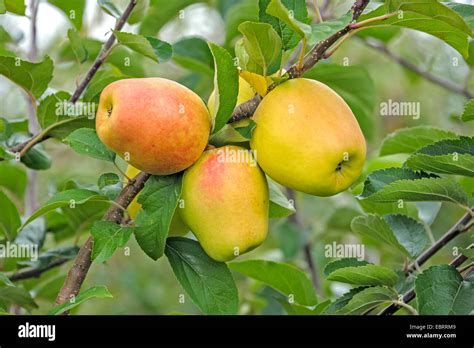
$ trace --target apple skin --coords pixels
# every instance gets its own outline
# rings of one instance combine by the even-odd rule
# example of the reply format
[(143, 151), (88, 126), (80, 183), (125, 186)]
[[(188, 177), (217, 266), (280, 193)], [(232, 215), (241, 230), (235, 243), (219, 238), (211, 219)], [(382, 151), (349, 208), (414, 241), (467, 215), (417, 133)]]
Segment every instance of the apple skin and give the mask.
[[(245, 102), (254, 97), (256, 92), (255, 91), (249, 83), (243, 78), (239, 76), (239, 87), (237, 100), (236, 105), (237, 106)], [(213, 90), (210, 96), (209, 96), (207, 104), (210, 114), (213, 115), (215, 110), (215, 90)]]
[(363, 170), (366, 154), (366, 143), (359, 125), (350, 108), (340, 96), (326, 85), (314, 80), (300, 78), (286, 81), (274, 89), (264, 98), (255, 111), (253, 118), (257, 124), (250, 142), (251, 147), (256, 153), (257, 160), (262, 169), (273, 179), (282, 185), (299, 191), (318, 196), (331, 196), (345, 190), (355, 182)]
[[(204, 250), (211, 258), (223, 262), (228, 261), (259, 246), (266, 238), (268, 230), (269, 195), (267, 182), (265, 176), (251, 156), (249, 150), (236, 146), (225, 146), (205, 151), (198, 161), (184, 172), (181, 197), (183, 204), (178, 210), (181, 217), (198, 239)], [(224, 156), (225, 152), (243, 155), (240, 161), (226, 160)]]
[(210, 117), (204, 102), (192, 91), (176, 82), (161, 78), (134, 78), (116, 81), (110, 84), (102, 91), (96, 117), (96, 130), (101, 141), (108, 147), (135, 167), (147, 173), (157, 175), (168, 175), (182, 171), (194, 163), (199, 157), (207, 144), (210, 131)]
[[(176, 211), (175, 212), (171, 221), (168, 236), (182, 236), (186, 235), (189, 231), (189, 229), (184, 223)], [(128, 206), (127, 211), (131, 219), (135, 220), (142, 205), (138, 203), (138, 194)], [(126, 176), (131, 179), (135, 177), (140, 171), (136, 168), (130, 165), (128, 165), (126, 172)], [(126, 177), (124, 180), (124, 187), (127, 183)]]

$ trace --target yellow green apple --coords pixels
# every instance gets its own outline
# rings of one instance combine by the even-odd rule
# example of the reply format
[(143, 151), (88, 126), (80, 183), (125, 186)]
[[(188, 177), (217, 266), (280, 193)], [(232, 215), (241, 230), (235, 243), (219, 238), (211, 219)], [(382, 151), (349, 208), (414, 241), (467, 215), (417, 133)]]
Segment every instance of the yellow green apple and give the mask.
[(236, 146), (226, 146), (205, 151), (196, 163), (184, 172), (182, 187), (182, 205), (178, 210), (184, 222), (196, 236), (206, 253), (212, 258), (218, 261), (228, 261), (255, 248), (263, 242), (267, 236), (268, 226), (269, 195), (267, 182), (264, 174), (258, 166), (249, 150)]
[(253, 118), (257, 125), (253, 132), (250, 144), (262, 169), (273, 179), (282, 185), (306, 193), (319, 196), (330, 196), (345, 190), (353, 184), (362, 172), (366, 155), (366, 143), (359, 125), (350, 108), (338, 94), (323, 83), (313, 80), (300, 78), (286, 81), (268, 93), (256, 109)]
[(210, 131), (210, 117), (207, 109), (201, 98), (192, 91), (177, 82), (161, 78), (133, 78), (116, 81), (110, 84), (102, 91), (96, 117), (96, 128), (98, 136), (105, 145), (135, 167), (147, 173), (158, 175), (167, 175), (179, 172), (192, 165), (199, 157), (207, 144)]

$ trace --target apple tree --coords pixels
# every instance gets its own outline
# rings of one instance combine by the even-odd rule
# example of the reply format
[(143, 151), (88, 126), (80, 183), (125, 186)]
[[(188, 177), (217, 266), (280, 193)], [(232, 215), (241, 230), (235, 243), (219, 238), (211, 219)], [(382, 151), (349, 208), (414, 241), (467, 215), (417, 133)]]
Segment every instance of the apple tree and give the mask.
[[(108, 313), (107, 303), (125, 303), (128, 296), (143, 298), (143, 307), (123, 306), (129, 313), (340, 315), (425, 314), (470, 314), (474, 308), (472, 221), (474, 162), (472, 67), (474, 63), (474, 5), (433, 0), (340, 1), (270, 0), (97, 0), (0, 0), (0, 237), (0, 312), (41, 314)], [(55, 26), (45, 13), (59, 17), (64, 25)]]

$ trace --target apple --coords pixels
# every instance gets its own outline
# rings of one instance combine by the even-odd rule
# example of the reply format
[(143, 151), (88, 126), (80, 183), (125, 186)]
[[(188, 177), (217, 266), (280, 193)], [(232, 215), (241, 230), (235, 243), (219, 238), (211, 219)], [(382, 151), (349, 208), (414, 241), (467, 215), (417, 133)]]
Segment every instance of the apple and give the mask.
[(116, 81), (110, 84), (102, 91), (96, 117), (96, 130), (101, 141), (109, 148), (135, 167), (147, 173), (157, 175), (167, 175), (179, 172), (192, 165), (199, 157), (207, 144), (210, 131), (210, 117), (204, 102), (194, 92), (174, 81), (161, 78), (134, 78)]
[(205, 151), (197, 162), (185, 171), (182, 184), (182, 207), (178, 208), (179, 213), (185, 223), (195, 235), (206, 253), (212, 258), (218, 261), (228, 261), (259, 246), (265, 239), (268, 231), (269, 197), (268, 187), (265, 175), (258, 166), (249, 150), (236, 146), (226, 146)]
[(353, 184), (362, 172), (366, 155), (366, 143), (359, 125), (350, 108), (338, 94), (323, 83), (313, 80), (300, 78), (286, 81), (268, 93), (256, 109), (253, 118), (257, 125), (252, 135), (250, 144), (262, 169), (273, 179), (282, 185), (299, 191), (318, 196), (330, 196), (345, 190)]

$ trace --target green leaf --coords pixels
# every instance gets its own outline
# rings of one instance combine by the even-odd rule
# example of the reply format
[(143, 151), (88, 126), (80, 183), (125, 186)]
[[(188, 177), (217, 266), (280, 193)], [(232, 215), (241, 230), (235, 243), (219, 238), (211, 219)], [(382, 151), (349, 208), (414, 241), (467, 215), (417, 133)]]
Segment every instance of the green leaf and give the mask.
[(273, 16), (277, 18), (288, 26), (292, 30), (296, 33), (302, 38), (306, 37), (306, 32), (311, 33), (311, 27), (304, 23), (298, 21), (294, 16), (294, 12), (290, 12), (289, 10), (281, 0), (271, 0), (266, 9), (266, 13)]
[[(15, 36), (15, 41), (10, 34), (4, 27), (0, 25), (0, 43), (4, 44), (6, 43), (17, 42), (17, 38)], [(0, 7), (1, 5), (1, 0), (0, 2)]]
[(0, 302), (13, 303), (25, 308), (30, 309), (34, 308), (38, 308), (38, 306), (35, 302), (30, 293), (26, 289), (22, 288), (24, 287), (7, 285), (7, 286), (0, 287)]
[(37, 247), (37, 250), (40, 250), (44, 243), (46, 235), (46, 228), (44, 219), (39, 218), (26, 226), (21, 231), (15, 238), (14, 243), (20, 245), (26, 245), (30, 247)]
[(468, 198), (462, 187), (456, 182), (447, 178), (428, 176), (423, 173), (414, 172), (408, 169), (400, 168), (391, 168), (377, 171), (369, 175), (364, 185), (364, 191), (360, 197), (369, 201), (378, 203), (401, 202), (444, 201), (458, 204), (466, 207), (468, 204)]
[(317, 300), (312, 283), (303, 271), (292, 265), (288, 264), (262, 260), (248, 260), (246, 261), (229, 263), (229, 268), (234, 271), (238, 272), (262, 282), (277, 290), (298, 304), (306, 306), (313, 306), (317, 304)]
[(98, 0), (98, 3), (101, 8), (108, 14), (116, 18), (117, 19), (121, 17), (121, 13), (113, 3), (111, 0)]
[(386, 215), (382, 217), (376, 215), (371, 214), (356, 217), (351, 224), (351, 230), (362, 235), (366, 235), (376, 240), (389, 245), (406, 256), (414, 258), (420, 254), (424, 250), (428, 243), (428, 237), (424, 225), (417, 221), (405, 215), (395, 214)]
[[(300, 24), (309, 23), (308, 14), (305, 0), (284, 0), (275, 2), (272, 6), (276, 12), (291, 23), (291, 25), (267, 12), (267, 10), (272, 0), (259, 0), (259, 16), (260, 22), (268, 23), (272, 25), (282, 39), (283, 49), (286, 51), (296, 47), (302, 36), (293, 30), (292, 26), (296, 26), (301, 33)], [(292, 14), (290, 17), (288, 9)], [(284, 5), (282, 9), (281, 4)]]
[(25, 14), (26, 7), (25, 2), (24, 0), (4, 0), (4, 4), (6, 8), (6, 10), (12, 13), (13, 13), (24, 16)]
[(308, 42), (311, 46), (326, 39), (342, 29), (351, 23), (352, 19), (352, 12), (350, 11), (339, 18), (335, 19), (328, 20), (321, 23), (313, 24), (312, 26), (311, 35)]
[(313, 308), (296, 304), (295, 303), (291, 304), (287, 300), (278, 298), (277, 300), (284, 308), (286, 312), (290, 315), (319, 315), (331, 304), (330, 299), (320, 303)]
[(16, 237), (17, 231), (21, 224), (20, 217), (17, 209), (14, 203), (10, 199), (7, 195), (0, 190), (0, 233), (4, 235), (7, 239), (12, 240)]
[(203, 39), (196, 37), (192, 37), (190, 38), (185, 38), (173, 44), (173, 60), (178, 64), (187, 69), (200, 72), (206, 74), (213, 75), (214, 71), (214, 67), (213, 56), (207, 44)]
[(143, 19), (146, 14), (150, 4), (150, 0), (140, 0), (135, 6), (127, 20), (127, 23), (132, 24), (136, 24), (143, 20)]
[(4, 118), (0, 118), (0, 141), (7, 140), (12, 134), (12, 130), (10, 125), (8, 121)]
[(109, 64), (106, 64), (101, 70), (97, 72), (89, 84), (83, 96), (83, 100), (87, 102), (94, 101), (99, 102), (99, 96), (103, 89), (112, 82), (126, 78), (127, 76), (122, 73), (119, 68), (116, 67)]
[(37, 117), (39, 125), (44, 129), (56, 123), (66, 119), (63, 112), (58, 112), (64, 110), (59, 110), (64, 103), (67, 103), (71, 96), (68, 92), (61, 91), (54, 94), (49, 95), (42, 100), (38, 106)]
[(471, 31), (469, 27), (462, 17), (455, 11), (436, 0), (412, 0), (408, 1), (404, 0), (388, 0), (386, 4), (389, 12), (393, 12), (401, 10), (404, 12), (412, 12), (422, 14), (447, 23), (453, 27), (465, 32), (466, 34), (471, 35)]
[(154, 260), (160, 258), (163, 254), (172, 218), (175, 212), (181, 192), (182, 186), (181, 180), (182, 178), (180, 174), (165, 176), (152, 176), (146, 183), (144, 188), (138, 197), (138, 201), (142, 207), (138, 214), (135, 224), (134, 233), (137, 241), (141, 248), (148, 256)]
[[(85, 37), (81, 37), (81, 42), (85, 49), (88, 53), (87, 60), (92, 61), (97, 57), (104, 43), (98, 40)], [(76, 57), (72, 47), (71, 41), (66, 41), (62, 47), (59, 53), (59, 57), (61, 60), (72, 61), (76, 61)], [(113, 53), (118, 46), (115, 46), (109, 55)], [(106, 61), (107, 63), (108, 59), (107, 57)], [(129, 50), (126, 51), (129, 53)]]
[(353, 266), (349, 267), (339, 268), (330, 273), (326, 280), (336, 281), (355, 285), (364, 286), (380, 285), (393, 286), (397, 283), (398, 277), (396, 273), (390, 269), (380, 266), (372, 264), (367, 264), (365, 265)]
[(122, 32), (118, 31), (114, 31), (114, 35), (115, 35), (119, 43), (126, 46), (135, 51), (151, 59), (158, 63), (163, 62), (170, 59), (172, 55), (172, 46), (165, 42), (152, 37), (146, 37), (130, 33)]
[(384, 140), (380, 149), (380, 156), (382, 156), (400, 153), (408, 153), (410, 154), (414, 152), (418, 149), (430, 144), (434, 143), (439, 140), (455, 138), (458, 136), (454, 133), (446, 130), (425, 126), (417, 126), (419, 127), (403, 128), (398, 130), (388, 135)]
[(32, 221), (49, 211), (53, 210), (60, 207), (73, 206), (81, 205), (90, 202), (104, 201), (108, 201), (107, 197), (98, 194), (97, 192), (85, 189), (71, 189), (63, 191), (57, 193), (52, 197), (40, 208), (27, 219), (23, 224), (21, 228), (23, 228)]
[(473, 31), (474, 29), (474, 6), (471, 4), (465, 4), (452, 2), (448, 2), (444, 4), (453, 10), (460, 15), (469, 26)]
[(132, 233), (133, 229), (129, 227), (122, 226), (110, 221), (96, 221), (91, 228), (91, 234), (93, 237), (93, 241), (92, 260), (98, 262), (104, 262), (110, 258), (118, 247), (123, 247), (128, 241)]
[(204, 314), (236, 314), (238, 309), (238, 292), (233, 278), (226, 264), (222, 262), (218, 262), (209, 257), (204, 251), (198, 242), (186, 238), (178, 237), (168, 238), (165, 252), (176, 277), (184, 289), (194, 302)]
[[(21, 162), (29, 168), (37, 170), (45, 170), (50, 168), (52, 160), (48, 153), (44, 151), (43, 145), (40, 143), (34, 146), (30, 149), (21, 158)], [(31, 137), (23, 133), (15, 133), (7, 142), (7, 146), (10, 148), (14, 146), (22, 143), (29, 140)], [(14, 155), (10, 152), (5, 152), (2, 157), (14, 158), (20, 154), (18, 153)]]
[[(242, 44), (245, 52), (242, 57), (238, 54), (243, 50), (236, 50), (236, 54), (239, 59), (240, 64), (243, 70), (249, 71), (255, 73), (265, 76), (273, 74), (280, 66), (279, 60), (281, 59), (281, 49), (282, 47), (281, 40), (277, 33), (270, 24), (264, 23), (251, 22), (247, 21), (239, 25), (238, 29), (243, 35)], [(276, 69), (270, 70), (271, 65), (277, 68)]]
[(428, 235), (424, 225), (416, 220), (404, 215), (388, 215), (383, 217), (388, 224), (399, 242), (413, 259), (414, 258), (421, 254), (429, 243)]
[(83, 43), (81, 38), (79, 34), (76, 30), (72, 29), (68, 29), (68, 36), (71, 46), (73, 52), (80, 63), (84, 63), (88, 58), (88, 52)]
[(53, 76), (53, 61), (47, 56), (41, 63), (31, 63), (20, 59), (16, 57), (0, 57), (0, 74), (11, 80), (37, 99), (45, 92)]
[(338, 298), (325, 309), (322, 314), (329, 315), (333, 314), (346, 305), (347, 305), (354, 295), (360, 292), (365, 289), (367, 289), (367, 287), (360, 287), (356, 288), (353, 288)]
[(93, 298), (113, 298), (112, 294), (108, 290), (105, 286), (97, 286), (88, 289), (82, 292), (72, 299), (65, 302), (65, 303), (56, 306), (47, 313), (50, 315), (57, 315), (76, 307), (82, 303)]
[(5, 273), (0, 273), (0, 281), (1, 285), (14, 286), (13, 282), (11, 281)]
[(226, 38), (226, 44), (231, 46), (231, 41), (236, 37), (240, 35), (238, 30), (238, 26), (242, 23), (246, 21), (251, 21), (255, 22), (259, 20), (258, 15), (259, 10), (258, 5), (258, 0), (243, 0), (245, 1), (236, 2), (227, 12), (224, 17)]
[(344, 66), (329, 64), (318, 64), (312, 69), (306, 72), (303, 77), (317, 80), (327, 85), (340, 95), (347, 103), (353, 112), (357, 119), (365, 136), (370, 139), (374, 137), (373, 113), (376, 103), (375, 97), (376, 93), (375, 86), (373, 81), (365, 68), (361, 66)]
[(413, 0), (408, 2), (401, 0), (392, 0), (366, 15), (360, 16), (359, 21), (361, 21), (388, 13), (395, 12), (400, 9), (404, 11), (398, 15), (385, 20), (371, 23), (371, 27), (375, 27), (393, 25), (421, 31), (434, 36), (442, 40), (454, 48), (466, 59), (468, 55), (468, 38), (471, 34), (471, 30), (464, 20), (456, 12), (434, 0)]
[(194, 3), (200, 2), (202, 0), (155, 0), (152, 1), (145, 17), (142, 21), (140, 28), (140, 34), (145, 35), (152, 36), (156, 36), (160, 30), (167, 22), (172, 20), (177, 15), (179, 11), (190, 5)]
[(100, 140), (95, 130), (90, 128), (81, 128), (74, 131), (69, 135), (63, 141), (73, 148), (77, 153), (95, 158), (101, 160), (112, 162), (115, 160), (116, 154), (107, 148)]
[(422, 170), (437, 173), (469, 176), (474, 178), (474, 137), (462, 137), (455, 139), (442, 140), (430, 145), (428, 145), (418, 150), (407, 159), (406, 164), (411, 168), (415, 170)]
[(333, 272), (341, 268), (350, 267), (354, 267), (363, 266), (369, 264), (367, 261), (363, 260), (359, 260), (356, 258), (344, 258), (342, 259), (330, 262), (326, 265), (323, 271), (323, 274), (327, 277)]
[(372, 195), (385, 187), (390, 184), (398, 180), (409, 180), (420, 179), (425, 177), (429, 177), (429, 175), (424, 173), (415, 172), (407, 168), (401, 168), (395, 167), (385, 169), (377, 170), (371, 173), (366, 179), (364, 183), (364, 188), (362, 194), (359, 196), (362, 198), (366, 198)]
[(86, 127), (91, 128), (95, 128), (95, 123), (94, 119), (95, 113), (95, 105), (92, 103), (86, 103), (78, 102), (74, 104), (69, 102), (70, 94), (62, 91), (50, 95), (43, 99), (38, 106), (37, 115), (38, 122), (43, 130), (48, 129), (47, 134), (48, 135), (55, 138), (62, 139), (68, 136), (73, 131), (77, 129)]
[(472, 260), (474, 259), (474, 249), (472, 248), (459, 248), (461, 249), (461, 253), (465, 256)]
[(278, 185), (270, 179), (268, 179), (269, 193), (270, 202), (269, 211), (269, 218), (282, 218), (291, 215), (296, 211), (293, 203), (288, 200), (288, 199), (283, 193)]
[(249, 119), (249, 124), (243, 127), (237, 127), (233, 129), (238, 133), (244, 138), (248, 140), (250, 140), (253, 132), (256, 127), (256, 122), (251, 119)]
[(353, 315), (361, 315), (366, 313), (384, 304), (389, 304), (398, 299), (398, 294), (392, 289), (387, 288), (380, 286), (366, 288), (353, 295), (353, 296), (346, 305), (335, 312), (334, 314)]
[(24, 196), (27, 184), (27, 175), (25, 170), (20, 166), (12, 164), (6, 161), (2, 161), (0, 164), (0, 186), (6, 189), (11, 193), (21, 200)]
[(105, 173), (101, 175), (98, 180), (98, 185), (99, 189), (102, 189), (106, 187), (107, 186), (115, 185), (119, 183), (120, 181), (120, 179), (118, 175), (114, 173)]
[(4, 1), (5, 0), (0, 0), (0, 14), (2, 14), (6, 13), (6, 7)]
[(429, 268), (419, 275), (415, 282), (415, 289), (417, 296), (418, 310), (421, 315), (468, 315), (474, 308), (474, 282), (472, 279), (468, 280), (464, 280), (455, 267), (448, 265), (437, 265)]
[(465, 104), (463, 113), (461, 117), (462, 121), (466, 122), (474, 120), (474, 99), (472, 99)]
[(73, 24), (77, 30), (81, 30), (83, 19), (83, 15), (85, 10), (86, 0), (66, 0), (68, 1), (60, 0), (48, 0), (48, 2), (63, 11), (66, 16)]
[(215, 133), (225, 125), (231, 116), (237, 102), (238, 86), (238, 72), (231, 55), (223, 48), (213, 43), (209, 43), (209, 47), (214, 58), (214, 83), (215, 91), (214, 114), (211, 115), (213, 122), (213, 129), (212, 133)]
[(21, 158), (21, 162), (29, 168), (36, 170), (48, 170), (51, 166), (52, 158), (48, 153), (44, 151), (42, 144), (37, 144), (32, 148)]

